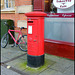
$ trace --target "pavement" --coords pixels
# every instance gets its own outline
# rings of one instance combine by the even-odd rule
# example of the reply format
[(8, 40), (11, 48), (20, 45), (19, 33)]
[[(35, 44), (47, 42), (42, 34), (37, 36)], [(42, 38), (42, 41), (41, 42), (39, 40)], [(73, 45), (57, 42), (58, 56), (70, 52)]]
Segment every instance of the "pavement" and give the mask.
[(48, 54), (45, 54), (45, 64), (42, 66), (38, 68), (31, 68), (27, 66), (27, 52), (24, 52), (19, 49), (19, 47), (13, 47), (13, 48), (9, 45), (5, 48), (1, 48), (1, 65), (0, 63), (1, 69), (1, 75), (74, 75), (74, 60), (72, 60), (65, 58), (60, 57)]

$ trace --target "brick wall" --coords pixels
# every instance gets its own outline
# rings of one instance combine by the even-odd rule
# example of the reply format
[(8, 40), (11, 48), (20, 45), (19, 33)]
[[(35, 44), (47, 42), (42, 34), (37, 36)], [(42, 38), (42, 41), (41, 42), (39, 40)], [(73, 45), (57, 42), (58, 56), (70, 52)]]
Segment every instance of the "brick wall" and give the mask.
[(18, 3), (17, 0), (15, 0), (15, 6), (27, 5), (32, 5), (32, 0), (18, 0)]
[[(16, 26), (21, 27), (22, 26), (27, 27), (27, 22), (26, 24), (27, 20), (27, 16), (26, 18), (25, 13), (30, 12), (31, 12), (33, 8), (32, 7), (32, 0), (15, 0), (15, 13), (2, 13), (1, 15), (1, 19), (10, 19), (14, 20), (15, 27)], [(22, 31), (24, 32), (23, 33), (27, 34), (27, 29), (26, 29)], [(24, 24), (25, 22), (25, 26)], [(29, 9), (29, 10), (28, 11), (28, 9)], [(17, 28), (16, 27), (16, 29), (17, 29)]]
[(1, 19), (10, 19), (15, 20), (15, 14), (1, 14)]
[[(32, 6), (31, 8), (32, 2), (32, 0), (18, 0), (18, 3), (17, 0), (15, 0), (16, 11), (15, 16), (15, 25), (19, 27), (23, 26), (26, 27), (27, 27), (27, 22), (26, 24), (27, 20), (27, 16), (26, 18), (25, 13), (33, 11), (31, 10)], [(27, 29), (25, 29), (21, 32), (25, 32), (23, 33), (27, 34)], [(29, 10), (28, 11), (28, 9), (29, 9)], [(24, 23), (25, 23), (25, 24), (24, 25)]]

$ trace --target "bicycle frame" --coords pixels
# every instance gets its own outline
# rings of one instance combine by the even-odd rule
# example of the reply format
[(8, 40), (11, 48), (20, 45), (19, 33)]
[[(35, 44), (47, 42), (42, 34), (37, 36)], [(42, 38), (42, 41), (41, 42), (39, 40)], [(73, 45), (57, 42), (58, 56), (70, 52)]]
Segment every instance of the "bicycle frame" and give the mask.
[[(14, 43), (15, 41), (17, 45), (18, 44), (19, 36), (21, 35), (22, 38), (22, 34), (20, 30), (13, 30), (9, 29), (8, 32), (14, 41)], [(11, 33), (11, 31), (20, 33), (18, 34), (17, 41)], [(24, 40), (23, 41), (24, 43)]]

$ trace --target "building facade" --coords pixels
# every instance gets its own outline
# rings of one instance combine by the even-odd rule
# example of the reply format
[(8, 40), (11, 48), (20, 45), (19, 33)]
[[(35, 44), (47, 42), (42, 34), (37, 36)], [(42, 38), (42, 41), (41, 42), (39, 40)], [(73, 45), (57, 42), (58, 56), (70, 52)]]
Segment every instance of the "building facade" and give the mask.
[[(26, 29), (23, 30), (24, 34), (27, 34), (27, 16), (26, 18), (25, 13), (35, 11), (41, 11), (47, 13), (47, 17), (45, 17), (45, 22), (44, 20), (45, 26), (45, 32), (44, 30), (45, 37), (44, 35), (45, 41), (44, 39), (45, 45), (45, 53), (51, 54), (54, 55), (63, 57), (71, 59), (74, 59), (74, 4), (68, 8), (64, 9), (60, 9), (54, 6), (53, 1), (54, 0), (17, 0), (19, 1), (15, 0), (1, 0), (1, 19), (10, 19), (14, 20), (14, 22), (15, 26), (20, 27), (22, 26), (26, 28)], [(64, 0), (58, 0), (58, 2), (61, 2), (66, 1)], [(68, 1), (71, 2), (71, 0), (65, 0), (68, 2)], [(16, 35), (18, 34), (16, 33), (15, 33)], [(61, 16), (62, 15), (64, 16)]]
[[(22, 26), (26, 28), (27, 28), (27, 20), (25, 19), (27, 19), (25, 15), (24, 14), (28, 12), (31, 12), (33, 10), (32, 1), (30, 0), (17, 0), (19, 1), (15, 0), (1, 0), (1, 19), (9, 19), (14, 20), (14, 25), (18, 27), (22, 27)], [(27, 29), (26, 30), (25, 28), (24, 33), (27, 34)]]

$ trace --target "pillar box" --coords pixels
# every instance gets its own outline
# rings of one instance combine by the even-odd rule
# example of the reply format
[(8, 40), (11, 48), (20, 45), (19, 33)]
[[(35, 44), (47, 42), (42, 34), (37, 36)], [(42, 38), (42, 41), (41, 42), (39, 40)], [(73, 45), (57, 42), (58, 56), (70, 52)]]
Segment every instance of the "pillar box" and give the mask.
[(27, 16), (27, 43), (28, 47), (27, 58), (27, 65), (31, 67), (36, 67), (34, 68), (42, 66), (44, 63), (44, 17), (48, 15), (47, 14), (43, 12), (39, 12), (35, 11), (37, 12), (32, 12), (24, 14)]

